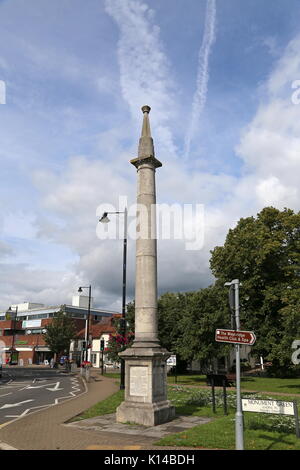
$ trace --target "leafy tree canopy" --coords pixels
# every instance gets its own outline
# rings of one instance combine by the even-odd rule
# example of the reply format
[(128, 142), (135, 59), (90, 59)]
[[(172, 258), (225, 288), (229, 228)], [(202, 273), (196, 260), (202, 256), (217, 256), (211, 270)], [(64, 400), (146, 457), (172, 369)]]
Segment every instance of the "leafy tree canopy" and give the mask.
[(56, 354), (61, 354), (69, 351), (70, 345), (70, 341), (75, 338), (76, 331), (74, 321), (61, 309), (53, 319), (53, 320), (46, 328), (47, 332), (45, 333), (44, 338), (46, 343), (49, 347), (52, 352)]
[(256, 333), (257, 341), (252, 350), (273, 361), (275, 368), (291, 368), (291, 343), (300, 333), (299, 291), (300, 287), (300, 213), (295, 213), (289, 209), (279, 210), (272, 207), (266, 207), (255, 217), (242, 218), (234, 229), (229, 230), (224, 246), (214, 248), (210, 262), (212, 271), (217, 280), (215, 285), (221, 287), (226, 282), (237, 278), (243, 283), (240, 290), (241, 310), (241, 328), (250, 329)]

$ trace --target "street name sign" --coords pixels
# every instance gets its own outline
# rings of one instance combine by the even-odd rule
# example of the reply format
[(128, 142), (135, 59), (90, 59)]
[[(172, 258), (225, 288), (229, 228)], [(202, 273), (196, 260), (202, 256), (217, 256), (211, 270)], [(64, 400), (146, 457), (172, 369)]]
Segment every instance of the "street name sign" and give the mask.
[(289, 402), (277, 400), (248, 399), (242, 399), (242, 407), (243, 411), (255, 412), (262, 413), (281, 414), (285, 415), (294, 416), (295, 412), (294, 406), (294, 402)]
[(239, 331), (233, 330), (217, 329), (215, 335), (215, 340), (218, 342), (223, 342), (228, 343), (248, 345), (250, 346), (254, 344), (256, 340), (256, 337), (254, 333), (250, 331)]

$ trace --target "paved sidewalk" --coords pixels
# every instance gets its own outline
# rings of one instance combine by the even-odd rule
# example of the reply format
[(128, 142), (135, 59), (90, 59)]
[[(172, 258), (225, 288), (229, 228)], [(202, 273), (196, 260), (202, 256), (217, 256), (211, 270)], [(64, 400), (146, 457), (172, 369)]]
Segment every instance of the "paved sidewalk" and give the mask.
[[(154, 443), (161, 437), (158, 427), (148, 429), (149, 432), (137, 432), (131, 427), (115, 423), (111, 416), (109, 426), (92, 425), (83, 421), (73, 425), (67, 425), (66, 422), (83, 411), (116, 392), (119, 388), (116, 379), (102, 376), (94, 372), (88, 385), (88, 391), (80, 396), (44, 410), (26, 416), (0, 428), (0, 449), (9, 449), (9, 446), (19, 450), (96, 450), (100, 449), (115, 450), (181, 449), (177, 447), (155, 447)], [(183, 426), (187, 428), (200, 423), (194, 423), (180, 419), (168, 423), (169, 428), (164, 425), (161, 430), (163, 435), (176, 432), (181, 429), (175, 426)], [(201, 422), (206, 422), (202, 417)]]

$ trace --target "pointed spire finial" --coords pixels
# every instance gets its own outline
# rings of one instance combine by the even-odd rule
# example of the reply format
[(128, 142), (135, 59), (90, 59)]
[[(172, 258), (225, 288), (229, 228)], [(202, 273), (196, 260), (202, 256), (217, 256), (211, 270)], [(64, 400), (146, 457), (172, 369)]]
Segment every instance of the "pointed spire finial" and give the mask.
[(145, 105), (141, 107), (143, 114), (143, 122), (141, 136), (139, 140), (138, 157), (130, 161), (137, 169), (141, 163), (146, 161), (151, 162), (156, 168), (162, 166), (161, 162), (158, 161), (155, 157), (153, 141), (151, 134), (149, 118), (149, 114), (151, 109), (149, 105)]
[(143, 123), (141, 137), (151, 137), (151, 132), (150, 128), (149, 115), (151, 109), (150, 106), (146, 105), (143, 105), (141, 109), (144, 115), (143, 118)]

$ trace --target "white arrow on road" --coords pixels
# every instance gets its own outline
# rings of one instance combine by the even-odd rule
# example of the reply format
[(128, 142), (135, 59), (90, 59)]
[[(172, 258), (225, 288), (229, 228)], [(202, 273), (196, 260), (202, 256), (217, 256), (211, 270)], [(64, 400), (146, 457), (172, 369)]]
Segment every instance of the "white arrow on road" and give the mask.
[(30, 400), (26, 400), (18, 403), (11, 404), (7, 404), (3, 405), (0, 409), (2, 409), (14, 407), (21, 406), (22, 404), (34, 401), (33, 399), (28, 399)]
[(38, 389), (46, 386), (48, 384), (44, 384), (44, 385), (35, 386), (31, 386), (29, 385), (19, 390), (20, 391), (27, 389)]
[(60, 382), (57, 382), (55, 386), (56, 387), (50, 388), (45, 388), (50, 391), (54, 391), (63, 390), (63, 388), (59, 388)]
[(9, 418), (19, 418), (24, 416), (31, 410), (29, 409), (26, 410), (22, 413), (19, 415), (7, 415), (4, 417)]
[(37, 389), (49, 386), (49, 385), (53, 385), (56, 383), (51, 383), (53, 384), (46, 384), (35, 386), (33, 386), (29, 385), (19, 390), (20, 391), (22, 391), (28, 389)]

